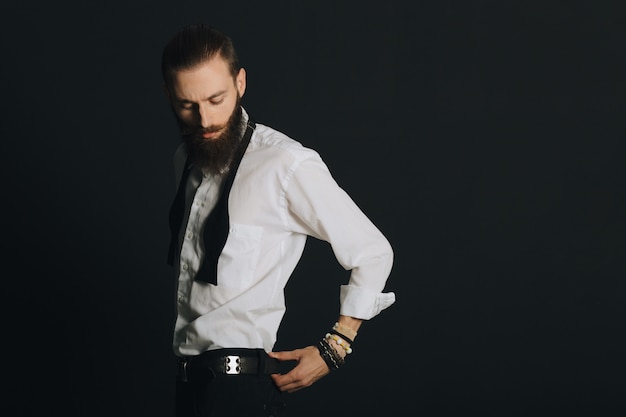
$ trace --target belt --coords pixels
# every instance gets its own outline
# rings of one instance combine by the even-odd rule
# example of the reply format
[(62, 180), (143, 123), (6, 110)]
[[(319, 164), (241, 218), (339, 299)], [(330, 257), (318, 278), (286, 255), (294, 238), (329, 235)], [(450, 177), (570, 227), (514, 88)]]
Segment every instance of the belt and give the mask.
[(196, 356), (180, 357), (178, 363), (178, 379), (184, 382), (208, 382), (218, 375), (256, 375), (280, 373), (279, 365), (280, 361), (269, 357), (263, 349), (218, 349), (208, 351)]

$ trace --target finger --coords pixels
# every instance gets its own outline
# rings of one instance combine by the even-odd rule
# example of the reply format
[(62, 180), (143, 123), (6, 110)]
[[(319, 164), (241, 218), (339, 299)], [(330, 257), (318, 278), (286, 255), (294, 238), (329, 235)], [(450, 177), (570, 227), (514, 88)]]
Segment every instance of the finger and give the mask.
[(299, 360), (300, 356), (297, 350), (293, 351), (286, 351), (272, 352), (268, 352), (268, 356), (280, 360), (280, 361)]
[(280, 391), (291, 393), (301, 389), (304, 387), (299, 381), (295, 380), (291, 375), (287, 374), (283, 375), (279, 374), (272, 374), (271, 376), (275, 384)]

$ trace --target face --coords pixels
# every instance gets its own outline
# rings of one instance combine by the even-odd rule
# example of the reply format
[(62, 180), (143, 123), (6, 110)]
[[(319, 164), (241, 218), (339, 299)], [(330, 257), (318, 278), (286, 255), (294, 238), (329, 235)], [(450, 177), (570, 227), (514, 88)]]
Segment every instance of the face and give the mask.
[(246, 85), (246, 77), (245, 70), (241, 69), (235, 79), (231, 76), (227, 63), (218, 55), (195, 68), (174, 73), (172, 81), (171, 90), (166, 90), (174, 111), (179, 119), (183, 130), (183, 135), (197, 133), (201, 139), (208, 141), (218, 140), (227, 127), (228, 123), (245, 91)]
[(191, 70), (174, 73), (171, 91), (166, 90), (193, 163), (203, 169), (213, 173), (221, 173), (229, 164), (241, 138), (242, 125), (241, 97), (245, 91), (245, 71), (241, 69), (237, 77), (233, 79), (226, 64), (219, 56)]

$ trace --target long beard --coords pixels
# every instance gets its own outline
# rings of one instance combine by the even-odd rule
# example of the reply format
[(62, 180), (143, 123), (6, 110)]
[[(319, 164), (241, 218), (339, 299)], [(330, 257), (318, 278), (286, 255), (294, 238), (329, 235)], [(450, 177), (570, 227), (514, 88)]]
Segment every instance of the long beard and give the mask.
[(191, 163), (205, 171), (214, 174), (223, 173), (228, 167), (241, 140), (244, 126), (243, 123), (243, 114), (239, 99), (223, 131), (218, 137), (211, 139), (206, 139), (201, 136), (206, 131), (217, 130), (213, 128), (206, 129), (202, 128), (191, 130), (186, 125), (181, 125), (182, 137), (187, 146)]

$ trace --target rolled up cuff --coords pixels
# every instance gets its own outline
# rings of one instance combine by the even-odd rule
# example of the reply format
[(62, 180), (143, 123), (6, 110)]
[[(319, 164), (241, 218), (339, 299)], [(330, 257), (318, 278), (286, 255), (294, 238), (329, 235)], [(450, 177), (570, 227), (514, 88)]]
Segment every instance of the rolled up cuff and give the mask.
[(393, 292), (383, 293), (373, 291), (359, 287), (348, 285), (342, 285), (340, 291), (340, 314), (353, 317), (364, 320), (368, 320), (376, 316), (383, 310), (392, 305), (395, 301), (395, 295)]

